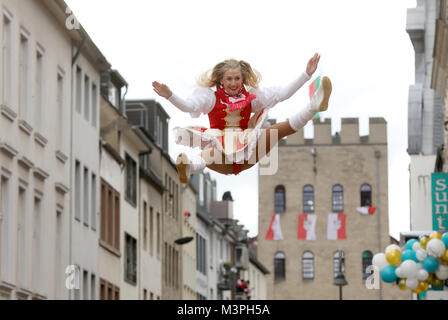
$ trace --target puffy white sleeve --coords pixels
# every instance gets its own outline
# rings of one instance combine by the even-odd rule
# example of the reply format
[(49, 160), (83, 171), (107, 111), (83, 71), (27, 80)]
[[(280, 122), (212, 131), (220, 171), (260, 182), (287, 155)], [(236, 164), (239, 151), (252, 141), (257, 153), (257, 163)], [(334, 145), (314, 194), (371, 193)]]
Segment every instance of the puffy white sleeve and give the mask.
[(212, 111), (216, 101), (215, 93), (209, 88), (200, 87), (196, 89), (191, 96), (186, 99), (182, 99), (173, 93), (171, 97), (167, 100), (182, 111), (190, 113), (191, 117), (198, 118), (202, 113), (207, 114)]
[(257, 98), (252, 101), (252, 112), (257, 112), (263, 109), (268, 108), (272, 108), (278, 103), (288, 99), (302, 87), (311, 77), (304, 71), (300, 76), (287, 86), (281, 87), (279, 86), (275, 87), (263, 88), (251, 89), (249, 93), (256, 95)]

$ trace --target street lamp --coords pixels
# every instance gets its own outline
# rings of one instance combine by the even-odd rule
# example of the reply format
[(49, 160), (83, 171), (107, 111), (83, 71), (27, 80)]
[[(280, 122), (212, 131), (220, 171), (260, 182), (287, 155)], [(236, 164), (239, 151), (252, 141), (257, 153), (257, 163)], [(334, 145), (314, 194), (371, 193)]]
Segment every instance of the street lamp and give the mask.
[(192, 241), (193, 239), (193, 237), (184, 237), (186, 238), (181, 238), (174, 241), (175, 243), (179, 245), (183, 245), (188, 243)]
[(339, 256), (339, 262), (338, 271), (334, 279), (334, 285), (338, 286), (339, 288), (339, 300), (343, 300), (342, 295), (342, 287), (347, 285), (348, 283), (345, 278), (345, 276), (343, 272), (342, 271), (342, 252), (339, 248), (338, 252)]

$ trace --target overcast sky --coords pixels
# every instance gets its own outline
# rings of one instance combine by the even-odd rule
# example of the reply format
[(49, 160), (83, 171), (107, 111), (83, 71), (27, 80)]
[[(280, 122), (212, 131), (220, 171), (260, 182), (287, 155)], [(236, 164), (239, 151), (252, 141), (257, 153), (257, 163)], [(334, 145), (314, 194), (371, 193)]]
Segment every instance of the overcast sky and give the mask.
[[(175, 145), (171, 130), (175, 127), (195, 124), (208, 126), (208, 117), (203, 115), (198, 119), (192, 119), (152, 91), (151, 82), (155, 80), (168, 84), (175, 93), (182, 97), (190, 95), (196, 86), (196, 80), (199, 75), (224, 59), (233, 58), (247, 61), (262, 74), (261, 86), (286, 85), (304, 71), (308, 60), (316, 51), (321, 54), (320, 66), (315, 75), (321, 73), (331, 76), (334, 88), (329, 110), (320, 116), (332, 119), (332, 133), (340, 131), (340, 117), (356, 117), (360, 119), (360, 135), (368, 135), (368, 117), (384, 117), (388, 123), (389, 215), (390, 234), (398, 239), (400, 231), (409, 231), (409, 178), (408, 167), (410, 159), (407, 153), (407, 114), (409, 85), (414, 84), (414, 52), (406, 28), (406, 9), (417, 5), (415, 0), (379, 0), (375, 1), (345, 0), (275, 0), (229, 0), (225, 1), (205, 0), (148, 0), (66, 0), (80, 22), (114, 68), (118, 70), (130, 85), (126, 99), (155, 99), (161, 103), (170, 116), (170, 154), (173, 160), (184, 147)], [(225, 176), (212, 172), (213, 178), (217, 180), (219, 201), (225, 191), (232, 190), (235, 217), (250, 230), (249, 236), (258, 235), (258, 165), (238, 176)], [(269, 112), (271, 117), (283, 122), (308, 102), (308, 83), (298, 93)], [(305, 138), (313, 137), (312, 125), (308, 124), (305, 130)], [(260, 236), (264, 236), (267, 230), (260, 230)]]

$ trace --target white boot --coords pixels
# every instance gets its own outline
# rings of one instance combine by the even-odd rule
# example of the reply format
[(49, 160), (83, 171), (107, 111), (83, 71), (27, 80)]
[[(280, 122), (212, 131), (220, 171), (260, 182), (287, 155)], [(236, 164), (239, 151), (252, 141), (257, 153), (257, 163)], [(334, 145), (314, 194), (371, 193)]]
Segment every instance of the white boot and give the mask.
[(189, 181), (191, 174), (197, 173), (202, 171), (206, 167), (206, 163), (204, 159), (200, 155), (192, 154), (187, 155), (186, 153), (182, 153), (177, 156), (176, 165), (181, 183), (185, 184)]
[(314, 117), (317, 112), (322, 111), (326, 111), (328, 108), (328, 104), (332, 89), (331, 80), (327, 77), (323, 77), (321, 84), (318, 89), (312, 97), (311, 102), (307, 106), (307, 107), (296, 114), (289, 119), (289, 124), (293, 130), (297, 131), (304, 127), (308, 121)]

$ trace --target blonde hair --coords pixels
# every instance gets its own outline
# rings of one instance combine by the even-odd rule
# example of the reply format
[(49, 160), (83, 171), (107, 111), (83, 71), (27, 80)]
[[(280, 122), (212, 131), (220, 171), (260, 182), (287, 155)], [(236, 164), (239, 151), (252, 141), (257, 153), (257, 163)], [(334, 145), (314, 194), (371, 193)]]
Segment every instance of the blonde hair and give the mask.
[(259, 83), (261, 79), (259, 72), (252, 68), (249, 63), (242, 60), (240, 61), (234, 59), (230, 59), (219, 63), (211, 70), (209, 70), (201, 75), (197, 82), (199, 86), (204, 87), (210, 87), (219, 86), (224, 75), (228, 70), (234, 69), (238, 69), (241, 71), (243, 79), (243, 84), (247, 85), (253, 88), (257, 88)]

